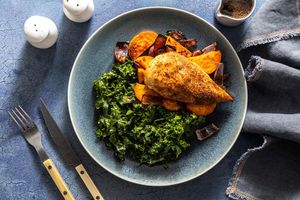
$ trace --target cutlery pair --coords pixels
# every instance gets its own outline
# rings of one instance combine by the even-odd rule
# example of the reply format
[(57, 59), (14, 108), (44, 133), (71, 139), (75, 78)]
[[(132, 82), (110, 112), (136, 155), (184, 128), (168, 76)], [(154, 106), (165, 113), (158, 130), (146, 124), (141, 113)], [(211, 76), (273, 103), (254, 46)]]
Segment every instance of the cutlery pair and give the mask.
[[(11, 110), (9, 114), (15, 122), (23, 134), (27, 142), (34, 147), (43, 164), (65, 200), (74, 200), (74, 197), (66, 184), (52, 161), (48, 156), (43, 147), (41, 141), (41, 135), (36, 125), (28, 114), (24, 110), (20, 105)], [(69, 143), (67, 142), (59, 128), (46, 107), (45, 103), (41, 98), (41, 111), (47, 128), (53, 140), (63, 157), (69, 165), (73, 166), (77, 172), (91, 194), (95, 200), (104, 200), (104, 199), (97, 188), (79, 159), (72, 149)]]

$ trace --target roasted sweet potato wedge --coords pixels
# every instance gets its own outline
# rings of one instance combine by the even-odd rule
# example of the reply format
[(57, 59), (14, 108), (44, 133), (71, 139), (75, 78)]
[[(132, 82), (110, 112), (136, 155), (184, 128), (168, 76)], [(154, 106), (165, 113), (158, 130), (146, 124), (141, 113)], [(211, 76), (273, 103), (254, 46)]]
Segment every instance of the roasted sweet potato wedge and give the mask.
[(137, 83), (136, 84), (134, 88), (134, 92), (137, 99), (142, 102), (143, 97), (144, 95), (149, 96), (153, 96), (160, 97), (160, 95), (154, 91), (148, 88), (146, 85)]
[(181, 106), (175, 101), (167, 99), (163, 99), (162, 101), (163, 105), (167, 110), (174, 111), (179, 111), (181, 108)]
[(165, 46), (165, 48), (166, 52), (175, 51), (176, 51), (176, 48), (172, 46)]
[(133, 37), (129, 44), (129, 56), (134, 60), (144, 53), (155, 41), (158, 34), (154, 32), (148, 31), (144, 31), (146, 32), (142, 32)]
[(188, 57), (192, 56), (192, 52), (191, 52), (186, 48), (183, 46), (178, 42), (174, 39), (172, 37), (168, 36), (165, 44), (168, 46), (174, 47), (176, 49), (176, 53), (177, 52), (187, 57)]
[(206, 116), (210, 114), (214, 111), (216, 107), (216, 103), (211, 103), (213, 104), (188, 104), (186, 105), (186, 109), (199, 116)]
[(148, 67), (150, 62), (153, 58), (154, 57), (148, 56), (142, 56), (138, 57), (135, 61), (139, 66), (145, 69)]
[(142, 101), (142, 98), (145, 93), (145, 85), (137, 83), (134, 88), (134, 92), (136, 97), (139, 101)]
[(145, 69), (139, 67), (137, 70), (138, 82), (139, 83), (143, 83), (144, 82), (145, 70)]
[(221, 58), (222, 56), (221, 51), (217, 50), (218, 51), (213, 51), (203, 54), (202, 54), (198, 56), (189, 57), (189, 61), (190, 60), (195, 63), (203, 70), (208, 74), (210, 74), (214, 72), (217, 68), (218, 64), (221, 62)]

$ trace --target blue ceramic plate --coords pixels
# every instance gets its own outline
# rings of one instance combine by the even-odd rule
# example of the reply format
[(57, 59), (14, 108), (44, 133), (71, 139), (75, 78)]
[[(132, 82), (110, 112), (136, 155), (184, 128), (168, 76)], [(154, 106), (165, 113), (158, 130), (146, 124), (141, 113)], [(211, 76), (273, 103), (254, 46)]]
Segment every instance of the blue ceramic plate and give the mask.
[[(188, 12), (172, 8), (158, 7), (151, 7), (134, 10), (123, 14), (111, 20), (98, 29), (88, 40), (82, 48), (76, 59), (70, 76), (68, 92), (68, 103), (71, 120), (75, 131), (80, 141), (86, 150), (95, 161), (108, 171), (117, 176), (128, 181), (139, 184), (153, 186), (163, 186), (176, 184), (188, 181), (199, 176), (207, 171), (217, 164), (227, 153), (231, 149), (239, 134), (244, 120), (247, 103), (247, 92), (241, 64), (238, 57), (233, 48), (224, 36), (215, 28), (207, 22), (199, 17)], [(101, 73), (109, 71), (113, 62), (114, 58), (113, 54), (115, 45), (117, 41), (128, 41), (135, 35), (141, 31), (150, 30), (160, 33), (164, 33), (170, 29), (176, 29), (182, 31), (190, 38), (194, 38), (198, 39), (198, 48), (204, 47), (217, 40), (219, 49), (223, 52), (223, 60), (226, 69), (226, 73), (230, 73), (229, 87), (228, 90), (233, 96), (235, 100), (231, 103), (220, 104), (213, 115), (208, 120), (213, 122), (220, 127), (219, 133), (203, 142), (194, 142), (189, 150), (177, 161), (169, 164), (169, 168), (165, 169), (161, 166), (147, 167), (149, 166), (141, 166), (137, 163), (128, 159), (124, 162), (120, 162), (115, 159), (112, 151), (107, 150), (104, 144), (96, 138), (95, 134), (96, 126), (94, 111), (93, 80), (97, 79)]]

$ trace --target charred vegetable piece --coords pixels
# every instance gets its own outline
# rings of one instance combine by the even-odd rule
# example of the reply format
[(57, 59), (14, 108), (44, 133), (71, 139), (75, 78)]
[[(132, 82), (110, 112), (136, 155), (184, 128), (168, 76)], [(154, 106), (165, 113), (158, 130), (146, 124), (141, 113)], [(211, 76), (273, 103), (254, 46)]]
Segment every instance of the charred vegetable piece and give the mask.
[(185, 40), (187, 39), (185, 35), (181, 32), (177, 30), (168, 30), (166, 33), (167, 35), (173, 38), (178, 41), (181, 40)]
[(217, 43), (215, 42), (210, 45), (206, 47), (201, 50), (203, 54), (208, 53), (212, 51), (216, 51), (217, 49)]
[(142, 68), (138, 68), (137, 71), (138, 81), (139, 83), (143, 83), (144, 81), (145, 71), (146, 70)]
[(148, 31), (144, 32), (142, 32), (133, 37), (129, 44), (129, 56), (134, 60), (144, 53), (155, 41), (158, 34), (154, 32)]
[(156, 39), (153, 46), (154, 46), (154, 55), (158, 55), (163, 52), (165, 52), (164, 47), (165, 49), (166, 37), (160, 34), (159, 34)]
[(208, 125), (205, 127), (201, 129), (196, 130), (196, 135), (198, 140), (202, 141), (213, 135), (215, 133), (219, 131), (219, 129), (216, 125), (212, 123), (213, 124)]
[(166, 44), (165, 48), (166, 52), (175, 51), (176, 51), (176, 48), (171, 46), (167, 46)]
[(158, 49), (155, 53), (156, 56), (167, 52), (166, 51), (163, 47), (162, 49)]
[(148, 67), (150, 62), (153, 58), (154, 57), (148, 56), (140, 56), (142, 57), (138, 57), (135, 61), (135, 63), (137, 63), (139, 67), (141, 67), (145, 69)]
[(154, 91), (148, 88), (146, 85), (137, 83), (134, 88), (134, 92), (137, 99), (141, 102), (142, 102), (142, 99), (144, 95), (149, 96), (154, 96), (159, 97), (161, 96)]
[(192, 53), (192, 57), (197, 56), (203, 54), (202, 50), (197, 50)]
[(208, 53), (212, 51), (216, 51), (217, 49), (217, 43), (215, 42), (210, 45), (206, 47), (201, 50), (198, 50), (194, 51), (192, 56), (195, 57), (193, 56), (197, 56), (199, 55)]
[(189, 48), (197, 45), (197, 40), (193, 38), (193, 39), (182, 40), (178, 41), (181, 45), (187, 48)]
[(127, 56), (128, 58), (128, 49), (129, 43), (127, 42), (117, 42), (116, 44), (114, 53), (115, 57), (116, 60), (121, 63), (125, 63), (126, 61)]
[(178, 42), (174, 39), (172, 37), (168, 36), (166, 41), (166, 45), (173, 47), (176, 49), (176, 53), (177, 52), (187, 57), (193, 56), (192, 55), (192, 54), (188, 49), (183, 46)]
[(148, 53), (147, 55), (153, 57), (155, 56), (154, 51), (154, 45), (153, 45), (149, 48)]
[(141, 103), (145, 105), (161, 105), (162, 103), (162, 97), (155, 96), (145, 95), (142, 97), (142, 99)]
[(216, 103), (211, 103), (213, 104), (187, 104), (186, 106), (187, 110), (188, 110), (195, 114), (199, 116), (206, 116), (210, 114), (214, 111), (216, 107)]
[(214, 80), (218, 85), (223, 86), (224, 74), (224, 65), (223, 63), (219, 63), (216, 70), (214, 74)]
[(221, 62), (221, 58), (222, 56), (221, 51), (211, 51), (211, 52), (204, 54), (198, 55), (200, 56), (189, 57), (188, 59), (195, 63), (204, 71), (208, 74), (210, 74), (214, 72), (217, 68), (218, 64)]
[(163, 99), (162, 102), (163, 102), (163, 106), (168, 110), (173, 111), (178, 111), (182, 108), (181, 107), (176, 101), (165, 99)]

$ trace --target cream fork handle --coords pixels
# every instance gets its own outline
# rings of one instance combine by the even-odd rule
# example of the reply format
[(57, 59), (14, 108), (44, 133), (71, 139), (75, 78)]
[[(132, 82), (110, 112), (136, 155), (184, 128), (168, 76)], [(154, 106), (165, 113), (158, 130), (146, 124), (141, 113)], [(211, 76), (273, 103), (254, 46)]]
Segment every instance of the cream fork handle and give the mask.
[(65, 200), (74, 200), (74, 198), (72, 194), (61, 176), (51, 159), (48, 159), (43, 162), (43, 163), (49, 174), (59, 190)]
[(86, 170), (82, 164), (80, 164), (74, 168), (76, 169), (76, 170), (80, 176), (82, 180), (93, 197), (94, 200), (104, 200), (103, 196), (101, 194), (92, 180)]

